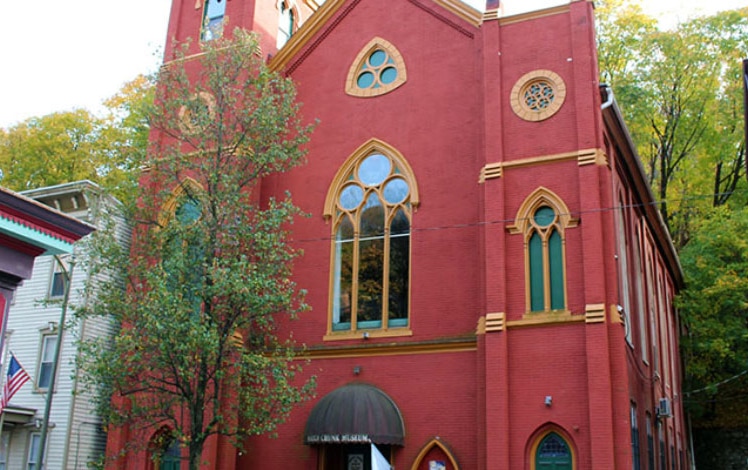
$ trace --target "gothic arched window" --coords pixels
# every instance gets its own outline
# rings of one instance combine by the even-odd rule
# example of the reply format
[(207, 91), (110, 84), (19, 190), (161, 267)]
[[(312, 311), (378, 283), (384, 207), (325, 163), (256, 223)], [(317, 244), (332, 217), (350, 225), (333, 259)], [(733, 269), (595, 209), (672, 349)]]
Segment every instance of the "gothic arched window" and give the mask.
[(331, 302), (328, 332), (332, 334), (353, 333), (360, 331), (380, 333), (409, 327), (410, 248), (412, 208), (418, 201), (418, 191), (409, 166), (399, 153), (382, 142), (373, 141), (358, 150), (340, 169), (328, 194), (325, 214), (333, 219), (332, 236)]

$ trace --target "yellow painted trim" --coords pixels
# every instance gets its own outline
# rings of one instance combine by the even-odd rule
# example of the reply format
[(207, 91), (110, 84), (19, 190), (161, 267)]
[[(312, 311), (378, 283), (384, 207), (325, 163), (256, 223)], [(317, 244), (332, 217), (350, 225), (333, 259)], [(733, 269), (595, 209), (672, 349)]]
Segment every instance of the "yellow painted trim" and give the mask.
[(605, 308), (605, 304), (587, 304), (585, 308), (585, 323), (589, 324), (594, 323), (603, 323), (606, 321)]
[[(510, 94), (510, 102), (512, 109), (517, 116), (526, 121), (537, 122), (550, 118), (560, 110), (565, 101), (567, 90), (566, 85), (561, 76), (551, 70), (543, 69), (539, 69), (527, 73), (520, 77), (514, 85)], [(548, 107), (541, 110), (537, 110), (529, 108), (524, 99), (525, 92), (533, 84), (542, 81), (548, 83), (553, 91), (553, 100), (549, 103)]]
[(269, 67), (273, 70), (278, 71), (283, 69), (300, 51), (315, 34), (323, 27), (345, 2), (345, 0), (327, 0), (296, 32), (269, 62)]
[(500, 312), (498, 313), (488, 313), (485, 317), (485, 332), (499, 332), (505, 329), (505, 312)]
[[(396, 47), (388, 41), (380, 37), (376, 37), (364, 46), (354, 60), (349, 69), (345, 84), (345, 91), (347, 95), (358, 97), (373, 97), (382, 95), (390, 92), (402, 86), (407, 80), (407, 70), (402, 55)], [(363, 89), (358, 87), (357, 83), (358, 73), (369, 57), (369, 55), (376, 49), (380, 49), (386, 52), (394, 61), (394, 67), (397, 71), (397, 77), (391, 84), (384, 84), (380, 82), (381, 86), (377, 88), (371, 88)]]
[(455, 470), (459, 470), (460, 468), (456, 460), (449, 449), (442, 443), (438, 437), (436, 437), (429, 442), (425, 445), (424, 445), (414, 461), (413, 465), (411, 466), (411, 470), (417, 470), (426, 456), (434, 447), (438, 447), (440, 449), (446, 454), (452, 466)]
[(567, 310), (558, 310), (546, 312), (526, 312), (521, 320), (511, 320), (506, 322), (506, 329), (533, 326), (543, 326), (548, 325), (585, 322), (585, 315), (574, 314)]
[(159, 226), (164, 226), (174, 215), (179, 201), (182, 196), (191, 192), (198, 194), (202, 193), (204, 190), (203, 186), (193, 178), (187, 177), (180, 182), (180, 184), (173, 189), (171, 194), (164, 203), (159, 214), (158, 220)]
[(483, 19), (483, 14), (479, 11), (473, 8), (462, 1), (458, 0), (434, 0), (435, 3), (450, 11), (464, 20), (470, 23), (474, 26), (481, 26)]
[(501, 26), (504, 26), (512, 24), (545, 17), (552, 16), (569, 12), (571, 7), (567, 4), (546, 9), (540, 10), (503, 17), (499, 21)]
[(570, 160), (577, 159), (579, 166), (594, 163), (600, 165), (607, 165), (608, 160), (606, 155), (602, 149), (591, 148), (568, 152), (531, 157), (527, 158), (486, 164), (481, 170), (479, 182), (484, 182), (489, 179), (500, 178), (506, 169), (524, 167)]
[(408, 328), (401, 328), (381, 329), (360, 329), (353, 331), (346, 330), (344, 331), (337, 331), (327, 330), (331, 331), (322, 338), (326, 341), (345, 340), (358, 340), (363, 339), (365, 334), (369, 334), (365, 338), (397, 337), (413, 336), (413, 332)]
[[(626, 324), (623, 317), (624, 313), (618, 311), (617, 305), (611, 304), (609, 308), (610, 309), (609, 318), (612, 323), (621, 324)], [(631, 325), (626, 326), (630, 327)]]
[(477, 345), (476, 336), (449, 341), (394, 343), (370, 343), (339, 347), (333, 346), (316, 349), (309, 349), (299, 352), (297, 358), (305, 360), (310, 359), (325, 359), (405, 355), (438, 354), (460, 352), (477, 352)]
[(484, 335), (486, 332), (486, 320), (485, 316), (480, 316), (482, 317), (479, 317), (477, 326), (476, 331), (476, 335)]
[(500, 9), (493, 9), (489, 10), (486, 10), (483, 15), (483, 20), (484, 22), (498, 19), (500, 16)]
[(577, 469), (577, 458), (575, 446), (573, 444), (573, 440), (571, 440), (569, 435), (556, 425), (550, 426), (538, 435), (530, 448), (530, 452), (528, 457), (530, 464), (530, 470), (537, 470), (537, 465), (535, 458), (540, 442), (551, 433), (554, 433), (561, 437), (565, 442), (571, 454), (572, 460), (572, 470)]
[[(558, 221), (552, 224), (559, 231), (562, 246), (563, 280), (564, 301), (568, 304), (566, 248), (566, 230), (577, 226), (580, 219), (572, 217), (570, 211), (562, 199), (552, 191), (544, 187), (539, 187), (525, 199), (518, 210), (514, 224), (507, 226), (507, 230), (512, 234), (524, 234), (525, 291), (526, 305), (529, 311), (531, 303), (530, 277), (529, 241), (531, 235), (538, 229), (532, 222), (534, 211), (543, 206), (550, 206), (557, 215)], [(543, 238), (543, 247), (544, 304), (547, 312), (550, 307), (550, 262), (548, 258), (547, 240)]]
[(408, 162), (405, 158), (397, 149), (383, 141), (376, 138), (373, 138), (368, 141), (357, 148), (346, 160), (339, 168), (330, 186), (326, 197), (323, 211), (323, 215), (327, 218), (331, 218), (334, 214), (337, 195), (339, 191), (345, 183), (347, 177), (354, 169), (359, 160), (371, 153), (378, 152), (384, 153), (393, 159), (402, 172), (402, 175), (406, 180), (410, 186), (410, 203), (412, 207), (417, 207), (420, 201), (418, 188), (414, 173)]
[[(537, 188), (534, 192), (527, 197), (518, 210), (514, 224), (506, 226), (510, 233), (514, 234), (525, 233), (528, 229), (530, 224), (530, 220), (535, 210), (542, 206), (547, 205), (554, 209), (558, 215), (560, 224), (562, 229), (577, 227), (580, 219), (571, 217), (570, 211), (563, 200), (554, 192), (542, 186)], [(560, 233), (564, 238), (564, 232)]]

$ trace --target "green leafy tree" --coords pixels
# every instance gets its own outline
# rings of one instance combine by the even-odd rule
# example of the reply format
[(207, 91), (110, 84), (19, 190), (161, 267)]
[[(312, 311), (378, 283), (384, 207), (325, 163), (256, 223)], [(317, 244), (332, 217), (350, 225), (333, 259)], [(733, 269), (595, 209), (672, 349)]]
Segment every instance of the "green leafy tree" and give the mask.
[(748, 54), (748, 9), (722, 12), (710, 17), (696, 18), (667, 31), (657, 30), (655, 20), (643, 14), (637, 4), (622, 5), (620, 0), (603, 1), (598, 13), (600, 18), (598, 40), (602, 80), (612, 85), (644, 164), (664, 218), (678, 247), (685, 245), (690, 237), (691, 225), (710, 207), (727, 203), (732, 198), (745, 192), (745, 147), (742, 141), (740, 56)]
[(294, 405), (308, 397), (314, 382), (300, 379), (293, 341), (278, 336), (279, 324), (307, 309), (303, 292), (290, 279), (293, 260), (300, 254), (287, 243), (288, 227), (299, 213), (287, 194), (282, 199), (260, 198), (261, 179), (282, 173), (302, 163), (310, 128), (302, 124), (292, 82), (265, 67), (255, 35), (237, 29), (232, 37), (202, 42), (199, 56), (187, 56), (187, 45), (159, 72), (156, 101), (149, 122), (154, 133), (149, 162), (132, 216), (135, 235), (129, 252), (105, 241), (94, 246), (93, 271), (120, 279), (125, 283), (98, 283), (97, 301), (79, 314), (112, 316), (121, 327), (113, 343), (85, 342), (82, 364), (90, 388), (104, 387), (99, 408), (109, 426), (127, 426), (139, 436), (130, 443), (141, 450), (155, 431), (163, 443), (176, 442), (189, 454), (189, 469), (198, 470), (204, 444), (211, 434), (227, 436), (239, 447), (247, 436), (273, 432)]
[(708, 217), (701, 221), (688, 244), (680, 253), (688, 287), (680, 296), (677, 302), (688, 332), (681, 342), (687, 368), (685, 389), (691, 391), (686, 397), (686, 403), (699, 419), (699, 426), (720, 427), (732, 427), (738, 425), (748, 425), (748, 398), (745, 394), (748, 377), (744, 374), (748, 367), (748, 240), (744, 237), (748, 230), (748, 207), (733, 211), (724, 205), (712, 210)]
[(0, 129), (0, 170), (2, 174), (1, 185), (15, 190), (23, 190), (87, 179), (98, 183), (123, 202), (131, 202), (135, 186), (147, 148), (149, 127), (147, 121), (148, 109), (153, 100), (153, 86), (149, 79), (143, 76), (139, 76), (124, 85), (120, 92), (105, 102), (107, 111), (104, 117), (99, 117), (84, 109), (78, 109), (31, 118), (7, 129)]

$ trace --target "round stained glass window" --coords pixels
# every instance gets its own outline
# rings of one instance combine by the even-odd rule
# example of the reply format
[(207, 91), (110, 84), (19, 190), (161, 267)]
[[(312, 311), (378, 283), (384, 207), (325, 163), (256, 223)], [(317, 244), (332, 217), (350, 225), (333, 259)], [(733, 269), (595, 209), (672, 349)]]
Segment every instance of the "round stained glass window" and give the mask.
[(534, 216), (534, 220), (536, 224), (540, 227), (546, 227), (553, 223), (556, 217), (555, 212), (553, 209), (547, 206), (543, 206), (536, 210)]
[(397, 177), (387, 182), (384, 187), (383, 194), (386, 201), (391, 204), (396, 204), (402, 202), (408, 196), (409, 190), (408, 184), (404, 179)]
[(359, 180), (368, 186), (374, 186), (383, 182), (390, 173), (392, 165), (389, 159), (383, 155), (379, 154), (372, 154), (365, 158), (361, 163), (358, 169), (358, 174)]
[(364, 193), (362, 188), (356, 184), (350, 184), (343, 189), (340, 194), (340, 205), (343, 209), (348, 210), (352, 210), (358, 207), (362, 201)]
[(548, 108), (555, 98), (553, 87), (546, 80), (541, 80), (530, 83), (524, 91), (524, 98), (526, 106), (531, 110), (538, 111)]
[(524, 120), (535, 122), (550, 118), (560, 110), (565, 100), (566, 94), (566, 86), (564, 80), (556, 73), (550, 70), (536, 70), (523, 75), (513, 86), (510, 96), (510, 103), (515, 114)]

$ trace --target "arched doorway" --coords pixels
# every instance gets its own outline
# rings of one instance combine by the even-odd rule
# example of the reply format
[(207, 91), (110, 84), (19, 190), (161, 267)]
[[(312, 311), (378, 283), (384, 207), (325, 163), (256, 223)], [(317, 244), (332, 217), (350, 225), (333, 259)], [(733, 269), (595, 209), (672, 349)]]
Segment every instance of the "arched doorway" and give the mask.
[(314, 446), (318, 449), (318, 470), (388, 470), (392, 462), (393, 447), (404, 445), (404, 427), (401, 414), (393, 400), (381, 390), (368, 384), (354, 383), (339, 388), (324, 396), (315, 406), (309, 416), (305, 431), (305, 443)]
[(444, 445), (438, 437), (430, 441), (421, 449), (410, 470), (461, 470), (456, 460), (449, 448)]
[(541, 437), (532, 456), (533, 462), (533, 470), (573, 470), (573, 455), (570, 447), (564, 438), (559, 434), (552, 431)]

